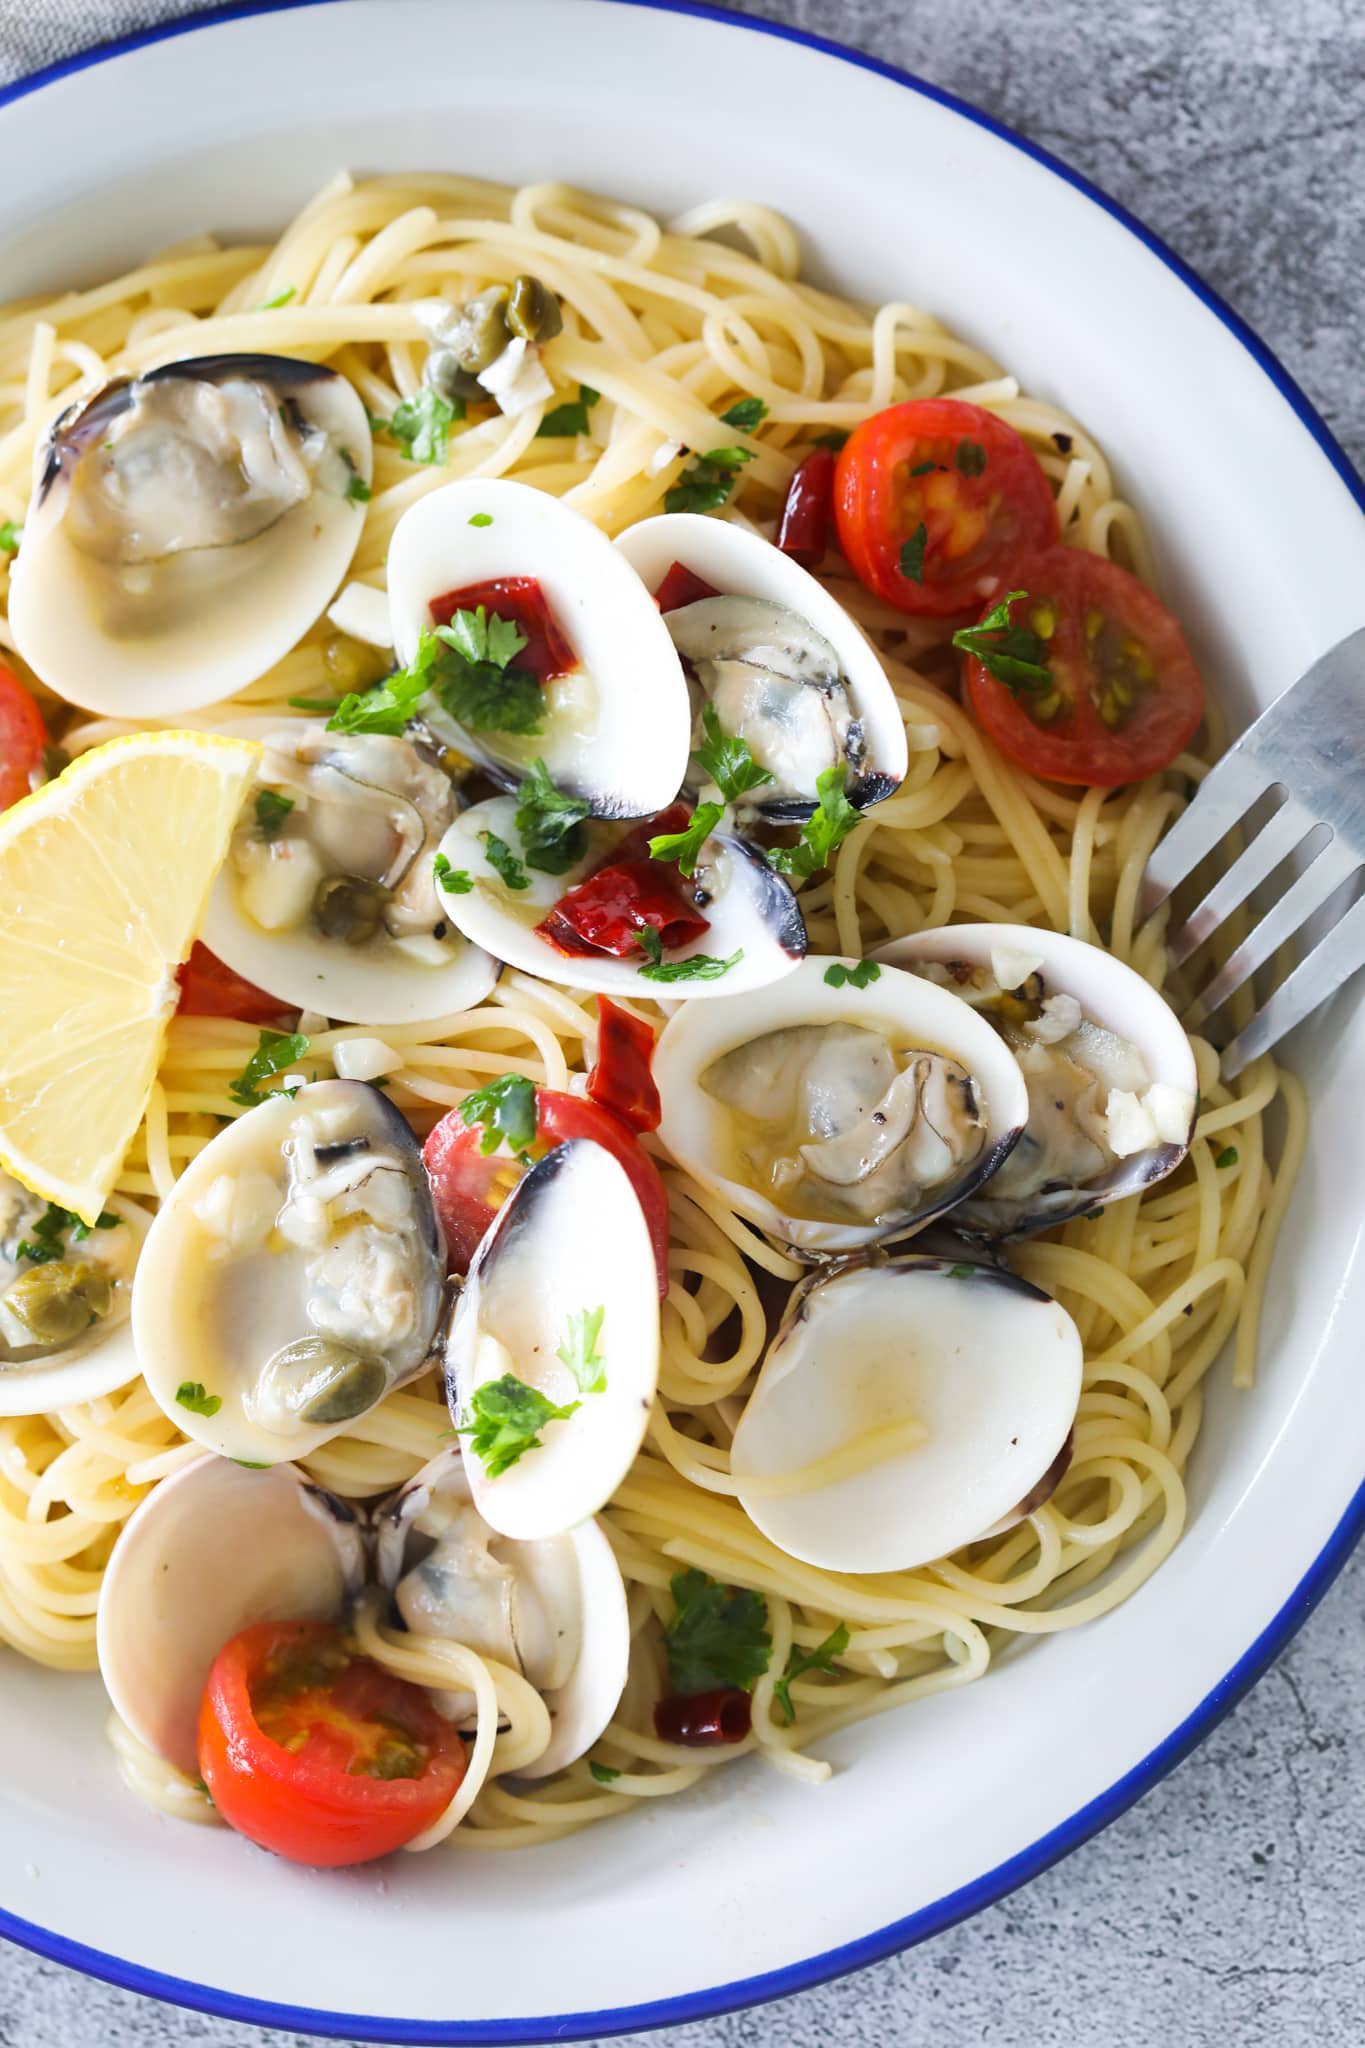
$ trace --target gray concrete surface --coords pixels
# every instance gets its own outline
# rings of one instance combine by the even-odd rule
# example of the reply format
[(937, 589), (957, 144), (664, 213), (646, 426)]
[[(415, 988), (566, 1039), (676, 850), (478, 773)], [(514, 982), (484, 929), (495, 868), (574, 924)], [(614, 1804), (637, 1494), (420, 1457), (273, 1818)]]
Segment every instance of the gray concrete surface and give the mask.
[[(1361, 1628), (1365, 1555), (1358, 1556), (1273, 1671), (1191, 1760), (1106, 1833), (1011, 1899), (917, 1951), (778, 2005), (669, 2033), (669, 2048), (815, 2047), (828, 2042), (922, 2048), (1359, 2048), (1365, 2034), (1365, 1642)], [(1349, 0), (985, 0), (751, 0), (745, 11), (853, 43), (967, 96), (1067, 158), (1140, 213), (1246, 315), (1309, 391), (1358, 464), (1365, 467), (1365, 308), (1365, 9)], [(280, 2048), (294, 2037), (203, 2019), (111, 1990), (0, 1944), (0, 2048), (155, 2048), (187, 2041), (223, 2048)], [(15, 76), (104, 36), (195, 11), (195, 0), (0, 0), (0, 79)]]

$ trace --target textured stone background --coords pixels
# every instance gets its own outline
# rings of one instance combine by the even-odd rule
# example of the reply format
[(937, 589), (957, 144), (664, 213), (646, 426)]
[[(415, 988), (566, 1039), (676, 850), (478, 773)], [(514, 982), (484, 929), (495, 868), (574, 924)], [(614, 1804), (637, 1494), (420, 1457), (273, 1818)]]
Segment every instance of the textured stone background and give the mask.
[[(953, 2048), (1358, 2048), (1365, 2035), (1365, 1781), (1357, 1765), (1365, 1737), (1364, 1557), (1358, 1557), (1275, 1669), (1190, 1761), (1105, 1834), (1005, 1903), (911, 1954), (773, 2007), (671, 2032), (668, 2048), (816, 2047), (827, 2042)], [(1085, 170), (1168, 238), (1254, 325), (1308, 390), (1358, 464), (1365, 468), (1365, 308), (1365, 7), (1349, 0), (961, 0), (754, 0), (744, 10), (850, 42), (967, 96)], [(278, 2048), (295, 2039), (174, 2011), (89, 1982), (0, 1943), (0, 2048), (155, 2048), (191, 2040), (220, 2048)], [(0, 0), (0, 79), (14, 77), (102, 37), (195, 11), (195, 0)]]

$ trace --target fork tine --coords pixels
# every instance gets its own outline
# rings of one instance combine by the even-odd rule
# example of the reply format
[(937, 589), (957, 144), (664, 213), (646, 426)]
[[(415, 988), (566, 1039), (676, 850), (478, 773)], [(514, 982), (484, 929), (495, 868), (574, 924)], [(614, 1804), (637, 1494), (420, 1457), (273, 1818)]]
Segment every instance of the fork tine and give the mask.
[(1241, 819), (1274, 779), (1255, 759), (1239, 754), (1235, 746), (1206, 776), (1195, 800), (1169, 829), (1148, 860), (1138, 900), (1138, 917), (1145, 920)]
[(1291, 795), (1218, 880), (1185, 922), (1167, 941), (1172, 965), (1181, 965), (1238, 905), (1242, 903), (1309, 834), (1317, 821)]
[(1365, 963), (1365, 896), (1357, 900), (1323, 939), (1296, 968), (1227, 1047), (1221, 1057), (1221, 1070), (1226, 1079), (1233, 1079), (1309, 1015)]
[(1361, 856), (1342, 841), (1331, 842), (1258, 923), (1182, 1016), (1187, 1029), (1196, 1028), (1285, 943), (1343, 882), (1360, 870)]

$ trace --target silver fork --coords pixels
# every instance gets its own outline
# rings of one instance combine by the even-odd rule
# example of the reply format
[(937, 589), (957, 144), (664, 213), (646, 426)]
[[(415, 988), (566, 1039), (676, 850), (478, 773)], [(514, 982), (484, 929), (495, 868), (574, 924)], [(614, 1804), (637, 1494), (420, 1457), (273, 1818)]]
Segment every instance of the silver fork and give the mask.
[[(1167, 941), (1173, 965), (1183, 963), (1293, 853), (1307, 863), (1187, 1007), (1182, 1020), (1190, 1030), (1200, 1029), (1245, 982), (1360, 872), (1365, 864), (1365, 627), (1333, 646), (1267, 709), (1208, 773), (1191, 805), (1157, 846), (1147, 864), (1137, 907), (1144, 918), (1160, 906), (1267, 792), (1282, 787), (1285, 799)], [(1221, 1071), (1231, 1079), (1322, 1004), (1365, 960), (1365, 897), (1362, 893), (1317, 941), (1221, 1053)]]

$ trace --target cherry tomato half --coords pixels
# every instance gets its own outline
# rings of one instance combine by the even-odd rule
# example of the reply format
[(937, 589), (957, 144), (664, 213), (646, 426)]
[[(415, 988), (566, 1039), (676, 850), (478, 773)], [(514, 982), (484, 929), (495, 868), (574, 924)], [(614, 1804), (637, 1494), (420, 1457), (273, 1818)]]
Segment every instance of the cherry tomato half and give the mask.
[(969, 655), (965, 669), (967, 698), (976, 720), (1001, 751), (1033, 775), (1064, 783), (1108, 787), (1137, 781), (1164, 768), (1188, 743), (1203, 720), (1204, 698), (1200, 674), (1176, 620), (1148, 588), (1113, 562), (1088, 552), (1058, 547), (1015, 565), (1016, 585), (1028, 594), (1010, 604), (1010, 627), (1023, 627), (1041, 641), (1050, 680), (1012, 688), (992, 675), (984, 661)]
[(578, 666), (578, 658), (557, 623), (537, 578), (512, 577), (492, 580), (445, 593), (432, 601), (430, 609), (434, 623), (447, 625), (457, 610), (474, 610), (483, 605), (487, 615), (513, 621), (525, 636), (526, 644), (515, 657), (515, 665), (532, 673), (542, 682), (570, 672)]
[(840, 453), (835, 471), (834, 506), (839, 540), (849, 564), (866, 587), (904, 612), (937, 617), (978, 610), (983, 602), (1019, 582), (1013, 563), (1023, 554), (1051, 545), (1059, 535), (1049, 480), (1024, 440), (994, 414), (959, 400), (933, 399), (904, 402), (873, 415), (856, 429)]
[(8, 668), (0, 666), (0, 809), (5, 809), (31, 792), (34, 772), (41, 763), (48, 737), (42, 716), (33, 697)]
[(640, 1133), (655, 1130), (661, 1121), (661, 1101), (651, 1070), (655, 1034), (650, 1024), (599, 993), (596, 999), (599, 1017), (597, 1058), (587, 1077), (588, 1098), (614, 1114), (633, 1131)]
[(255, 1024), (270, 1024), (295, 1012), (280, 1000), (237, 974), (200, 942), (196, 941), (187, 962), (178, 970), (181, 992), (177, 1008), (179, 1014), (232, 1018)]
[(227, 1822), (259, 1845), (294, 1862), (326, 1868), (373, 1860), (409, 1842), (437, 1819), (457, 1792), (466, 1768), (466, 1753), (456, 1728), (437, 1713), (422, 1689), (388, 1674), (373, 1660), (353, 1653), (330, 1622), (261, 1622), (236, 1635), (219, 1653), (210, 1671), (199, 1715), (199, 1768), (214, 1804)]
[[(458, 1106), (433, 1127), (422, 1150), (436, 1210), (445, 1236), (449, 1271), (464, 1273), (499, 1209), (526, 1170), (503, 1146), (489, 1155), (481, 1154), (482, 1128), (465, 1124)], [(608, 1109), (566, 1092), (537, 1088), (537, 1133), (529, 1152), (533, 1159), (572, 1138), (591, 1138), (616, 1158), (630, 1179), (644, 1214), (655, 1254), (661, 1299), (668, 1291), (668, 1199), (657, 1168), (626, 1125)]]

